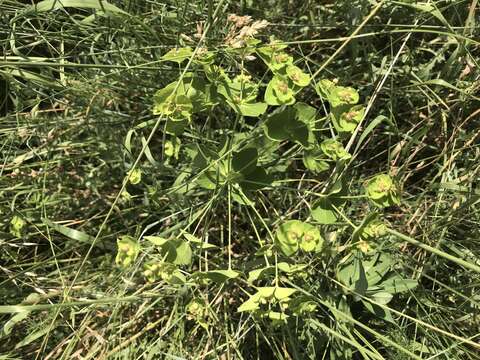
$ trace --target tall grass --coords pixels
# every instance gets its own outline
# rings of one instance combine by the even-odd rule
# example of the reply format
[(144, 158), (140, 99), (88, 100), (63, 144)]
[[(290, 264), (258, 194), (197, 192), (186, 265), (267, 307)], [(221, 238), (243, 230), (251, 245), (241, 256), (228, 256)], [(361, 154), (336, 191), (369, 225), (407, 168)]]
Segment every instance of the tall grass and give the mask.
[[(480, 359), (480, 190), (478, 186), (480, 167), (480, 95), (478, 1), (302, 1), (158, 1), (138, 0), (96, 1), (49, 0), (37, 2), (0, 0), (0, 101), (0, 359), (299, 359), (303, 358), (430, 359)], [(220, 246), (221, 252), (199, 256), (192, 268), (213, 269), (230, 264), (235, 269), (248, 269), (262, 240), (285, 218), (307, 216), (316, 194), (331, 180), (315, 178), (299, 165), (299, 148), (289, 148), (289, 159), (274, 164), (287, 175), (273, 190), (259, 194), (255, 208), (241, 207), (220, 193), (185, 196), (175, 179), (190, 170), (185, 164), (166, 161), (162, 128), (151, 112), (153, 92), (178, 78), (186, 68), (160, 59), (170, 49), (177, 46), (194, 46), (200, 33), (209, 49), (228, 57), (223, 46), (227, 17), (230, 12), (270, 21), (267, 33), (286, 42), (301, 65), (319, 80), (326, 77), (357, 88), (368, 106), (366, 121), (348, 144), (354, 160), (335, 171), (360, 198), (365, 181), (381, 171), (394, 174), (402, 186), (402, 204), (381, 213), (394, 230), (379, 246), (393, 258), (395, 272), (419, 282), (416, 288), (394, 297), (393, 301), (380, 307), (391, 312), (391, 321), (368, 313), (334, 274), (342, 253), (308, 261), (308, 276), (289, 285), (316, 301), (317, 311), (281, 326), (236, 311), (249, 290), (245, 279), (216, 286), (185, 285), (179, 288), (160, 281), (150, 285), (141, 278), (141, 260), (155, 258), (153, 249), (146, 248), (132, 267), (122, 270), (115, 265), (118, 236), (171, 235), (185, 229)], [(219, 129), (235, 130), (231, 114), (217, 110), (183, 135), (183, 145), (207, 142), (218, 143)], [(344, 207), (339, 227), (325, 227), (326, 238), (336, 250), (350, 241), (352, 224), (359, 224), (370, 207)], [(194, 298), (205, 299), (209, 325), (193, 321), (185, 306)], [(133, 187), (124, 180), (133, 164), (142, 170), (142, 184)], [(314, 91), (305, 91), (304, 101), (322, 107)], [(18, 235), (12, 229), (12, 218), (22, 219), (26, 223)], [(233, 60), (225, 64), (228, 73), (235, 73), (239, 67)], [(265, 70), (254, 62), (251, 71), (260, 78)]]

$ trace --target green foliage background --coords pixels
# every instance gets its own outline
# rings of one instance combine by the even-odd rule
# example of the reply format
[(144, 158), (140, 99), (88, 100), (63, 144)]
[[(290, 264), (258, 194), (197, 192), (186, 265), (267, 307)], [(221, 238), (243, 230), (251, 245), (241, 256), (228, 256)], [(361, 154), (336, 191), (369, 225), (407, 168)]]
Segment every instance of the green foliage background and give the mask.
[[(0, 0), (0, 259), (0, 359), (135, 359), (139, 358), (216, 359), (392, 359), (479, 359), (480, 192), (478, 185), (480, 162), (479, 1), (304, 1), (194, 0), (39, 1), (36, 8), (28, 1)], [(270, 150), (263, 134), (264, 118), (241, 118), (225, 103), (195, 117), (180, 137), (180, 148), (152, 111), (155, 92), (178, 79), (186, 65), (161, 60), (163, 55), (175, 47), (195, 46), (201, 37), (231, 78), (244, 69), (260, 87), (261, 95), (271, 76), (259, 58), (243, 64), (224, 46), (229, 13), (267, 20), (271, 24), (256, 37), (267, 43), (271, 34), (288, 44), (288, 52), (299, 62), (295, 64), (317, 80), (338, 78), (338, 84), (355, 88), (369, 111), (350, 147), (351, 163), (333, 163), (329, 171), (317, 174), (305, 168), (302, 145), (287, 140)], [(242, 140), (241, 131), (257, 145), (274, 178), (270, 185), (253, 193), (253, 206), (239, 205), (226, 189), (195, 187), (190, 149), (198, 144), (219, 148), (224, 138)], [(277, 229), (293, 219), (312, 224), (321, 231), (323, 249), (320, 253), (300, 252), (288, 258), (274, 247)], [(381, 209), (365, 197), (365, 188), (376, 174), (391, 174), (400, 190), (401, 202)], [(274, 319), (252, 311), (237, 311), (252, 295), (279, 310), (287, 289), (296, 289), (286, 311), (291, 317)], [(322, 134), (337, 134), (328, 117), (328, 104), (320, 99), (312, 83), (296, 99), (315, 107)], [(334, 193), (326, 207), (335, 206), (333, 220), (320, 224), (327, 214), (313, 212), (323, 195)], [(133, 263), (126, 262), (116, 241), (132, 245)], [(378, 229), (366, 226), (387, 224), (389, 232), (378, 238)], [(132, 165), (139, 170), (136, 181), (126, 181)], [(365, 254), (358, 241), (366, 239), (371, 250)], [(167, 259), (175, 268), (152, 266)], [(345, 146), (350, 136), (339, 138)]]

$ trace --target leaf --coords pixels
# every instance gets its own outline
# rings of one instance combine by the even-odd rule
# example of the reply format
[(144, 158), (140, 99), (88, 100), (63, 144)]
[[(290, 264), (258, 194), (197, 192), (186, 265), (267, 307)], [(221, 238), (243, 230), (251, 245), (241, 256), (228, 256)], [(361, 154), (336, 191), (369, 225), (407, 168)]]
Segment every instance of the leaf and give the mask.
[(269, 105), (291, 105), (295, 103), (294, 92), (292, 86), (288, 80), (280, 76), (276, 75), (272, 79), (268, 84), (265, 93), (265, 102)]
[(190, 265), (192, 258), (192, 251), (190, 246), (186, 241), (176, 240), (171, 242), (174, 246), (174, 250), (170, 251), (166, 261), (170, 261), (175, 264), (180, 265)]
[(378, 125), (384, 121), (388, 121), (389, 119), (383, 115), (379, 115), (368, 124), (368, 125), (362, 132), (357, 143), (354, 153), (358, 153), (357, 152), (363, 142), (367, 137)]
[(339, 117), (335, 110), (333, 110), (332, 113), (335, 117), (334, 125), (336, 125), (337, 130), (341, 132), (353, 132), (361, 121), (362, 121), (365, 114), (365, 107), (361, 105), (356, 105), (349, 108), (344, 111), (340, 111)]
[(203, 279), (208, 279), (216, 283), (222, 283), (227, 281), (228, 280), (237, 278), (241, 273), (237, 271), (230, 269), (226, 269), (228, 270), (214, 270), (201, 272), (197, 272), (192, 275), (196, 278)]
[(232, 163), (232, 167), (234, 171), (242, 173), (244, 175), (248, 175), (256, 169), (258, 154), (258, 152), (256, 148), (249, 147), (242, 150), (233, 154)]
[(15, 325), (26, 319), (30, 313), (29, 311), (22, 311), (12, 316), (3, 326), (3, 331), (4, 335), (9, 335), (12, 331)]
[(302, 102), (299, 102), (294, 105), (294, 107), (296, 111), (296, 115), (297, 119), (307, 124), (309, 124), (314, 125), (317, 109), (309, 105)]
[(335, 161), (340, 160), (345, 160), (350, 158), (351, 156), (345, 149), (341, 143), (333, 139), (326, 139), (320, 144), (320, 148), (326, 156), (330, 158)]
[(393, 318), (390, 311), (389, 310), (372, 303), (366, 300), (361, 300), (362, 303), (365, 307), (368, 310), (373, 314), (378, 317), (393, 324), (397, 324)]
[(176, 121), (169, 119), (168, 119), (164, 128), (165, 132), (169, 134), (177, 136), (182, 134), (185, 128), (188, 124), (188, 120), (186, 119), (180, 121)]
[(257, 289), (257, 293), (261, 298), (266, 299), (270, 299), (274, 297), (274, 292), (275, 294), (276, 287), (270, 286), (268, 287), (258, 287)]
[(393, 260), (387, 253), (383, 252), (379, 252), (378, 254), (367, 261), (364, 261), (363, 264), (366, 274), (369, 287), (371, 287), (379, 284), (380, 281), (387, 275), (391, 268), (393, 264)]
[(253, 283), (255, 281), (261, 278), (263, 278), (268, 274), (274, 274), (275, 272), (275, 267), (273, 266), (269, 266), (262, 268), (253, 270), (248, 273), (248, 277), (247, 280), (249, 283)]
[(257, 49), (257, 53), (260, 57), (274, 74), (282, 72), (286, 66), (293, 63), (293, 57), (280, 50), (285, 49), (285, 45), (269, 44), (269, 45), (261, 47)]
[(166, 257), (166, 261), (173, 264), (178, 265), (188, 265), (191, 263), (192, 255), (192, 251), (189, 243), (184, 241), (180, 239), (166, 239), (161, 237), (155, 236), (145, 236), (144, 239), (159, 247), (162, 255)]
[(276, 112), (269, 116), (269, 117), (265, 123), (265, 133), (267, 136), (269, 138), (276, 141), (283, 141), (289, 139), (290, 135), (288, 128), (288, 123), (295, 121), (295, 117), (296, 115), (294, 109), (290, 107)]
[(289, 79), (293, 81), (293, 83), (297, 85), (297, 86), (304, 87), (309, 85), (311, 79), (309, 75), (305, 73), (298, 67), (294, 65), (288, 65), (286, 69), (286, 72)]
[(321, 235), (319, 229), (315, 226), (305, 223), (303, 225), (304, 232), (302, 237), (300, 241), (299, 240), (299, 245), (302, 250), (306, 252), (320, 251), (323, 247), (324, 240)]
[(368, 288), (368, 283), (363, 265), (361, 260), (357, 257), (356, 257), (341, 265), (339, 270), (337, 270), (337, 279), (349, 288), (355, 291), (361, 295), (365, 295), (366, 291)]
[(128, 15), (128, 13), (124, 11), (104, 0), (45, 0), (37, 3), (26, 8), (21, 14), (24, 15), (34, 12), (44, 12), (66, 8), (88, 8), (122, 14), (124, 15)]
[(10, 233), (14, 236), (18, 238), (22, 238), (22, 234), (26, 224), (27, 224), (25, 220), (19, 216), (15, 215), (16, 216), (13, 216), (10, 222)]
[(440, 22), (448, 27), (450, 27), (450, 25), (443, 15), (436, 6), (427, 2), (405, 3), (407, 2), (396, 2), (396, 4), (413, 8), (420, 11), (425, 12), (433, 16), (439, 20)]
[(251, 80), (249, 76), (243, 74), (236, 76), (232, 81), (227, 77), (219, 84), (217, 89), (218, 93), (224, 96), (228, 100), (235, 104), (242, 104), (251, 103), (255, 101), (257, 97), (258, 91), (258, 85)]
[(5, 70), (0, 70), (0, 77), (11, 78), (12, 76), (21, 78), (32, 83), (33, 84), (37, 84), (43, 87), (47, 87), (55, 89), (63, 89), (63, 87), (58, 81), (58, 80), (53, 77), (51, 77), (46, 74), (41, 74), (23, 69), (17, 69), (5, 68)]
[(288, 319), (289, 317), (288, 315), (282, 312), (272, 311), (268, 311), (267, 314), (268, 318), (274, 321), (284, 321)]
[(238, 113), (244, 116), (249, 117), (258, 117), (266, 112), (268, 106), (267, 104), (262, 102), (250, 103), (246, 103), (236, 104), (229, 101), (227, 101), (230, 106)]
[(321, 224), (332, 224), (336, 223), (337, 219), (336, 211), (334, 209), (331, 202), (328, 198), (322, 198), (315, 204), (315, 208), (311, 212), (313, 219)]
[(173, 263), (167, 262), (149, 262), (144, 264), (144, 271), (143, 273), (149, 282), (155, 282), (159, 280), (163, 280), (170, 284), (175, 285), (180, 285), (185, 284), (186, 280), (185, 276), (181, 273)]
[(302, 160), (305, 167), (312, 172), (317, 174), (325, 171), (329, 169), (329, 165), (324, 156), (323, 152), (319, 148), (312, 150), (307, 150), (304, 152)]
[(274, 297), (278, 300), (283, 300), (289, 297), (294, 294), (297, 290), (293, 288), (275, 287), (274, 290)]
[(192, 48), (188, 47), (184, 47), (182, 48), (176, 48), (172, 49), (162, 56), (162, 59), (166, 61), (170, 61), (175, 62), (179, 64), (186, 60), (187, 60), (193, 55), (193, 51)]
[(389, 303), (392, 300), (393, 296), (391, 293), (384, 291), (379, 291), (381, 292), (377, 292), (369, 296), (371, 299), (380, 304), (385, 305)]
[(371, 213), (363, 220), (360, 226), (356, 228), (352, 236), (354, 242), (374, 241), (378, 239), (387, 234), (387, 227), (378, 217), (378, 213)]
[(323, 79), (316, 83), (315, 89), (318, 95), (322, 98), (326, 100), (328, 100), (329, 97), (332, 91), (335, 87), (336, 86), (334, 82), (330, 80), (326, 79)]
[(142, 177), (142, 173), (140, 169), (136, 168), (131, 170), (128, 173), (128, 181), (133, 185), (139, 184), (141, 181)]
[(303, 235), (304, 231), (304, 227), (302, 222), (297, 220), (290, 220), (280, 225), (280, 226), (277, 230), (275, 240), (277, 246), (286, 256), (290, 256), (296, 253), (299, 246), (299, 242)]
[(162, 246), (166, 244), (169, 240), (168, 239), (156, 236), (144, 236), (144, 240), (145, 239), (150, 242), (154, 245), (158, 246)]
[(411, 279), (405, 279), (398, 276), (394, 275), (381, 283), (380, 286), (386, 291), (394, 294), (404, 292), (410, 291), (418, 286), (417, 280)]
[(15, 344), (15, 349), (17, 349), (24, 346), (29, 344), (37, 339), (42, 337), (46, 334), (50, 332), (52, 330), (51, 326), (45, 326), (45, 327), (37, 331), (31, 332), (19, 342)]
[(396, 184), (392, 178), (387, 174), (378, 174), (368, 182), (365, 188), (366, 194), (369, 199), (376, 205), (380, 207), (385, 207), (394, 205), (398, 205), (400, 201), (398, 193), (399, 191)]
[(252, 312), (258, 309), (259, 309), (259, 302), (261, 298), (257, 292), (256, 294), (255, 294), (251, 296), (243, 303), (237, 308), (237, 312)]
[(338, 86), (334, 86), (336, 87), (331, 88), (329, 93), (328, 100), (331, 106), (335, 108), (341, 105), (354, 105), (358, 103), (359, 99), (359, 94), (354, 88), (348, 87)]
[(272, 184), (273, 176), (269, 174), (261, 167), (256, 166), (252, 172), (245, 176), (244, 180), (240, 182), (240, 186), (245, 190), (251, 190), (249, 191), (257, 190), (261, 189)]
[(53, 222), (50, 220), (46, 218), (42, 219), (43, 223), (56, 231), (69, 238), (73, 240), (89, 244), (93, 243), (95, 239), (94, 237), (89, 235), (84, 232), (67, 227)]
[(300, 121), (296, 120), (288, 124), (286, 129), (289, 135), (289, 139), (298, 143), (299, 143), (305, 147), (309, 147), (309, 131), (308, 126), (304, 123)]
[(356, 292), (361, 295), (364, 295), (369, 286), (365, 272), (365, 270), (360, 259), (356, 257), (356, 271), (353, 278), (352, 277), (355, 292)]
[(214, 249), (218, 249), (218, 246), (215, 245), (210, 243), (205, 242), (191, 234), (183, 231), (182, 234), (188, 241), (204, 250)]
[(117, 248), (118, 248), (116, 257), (115, 261), (118, 266), (125, 268), (133, 264), (137, 257), (140, 251), (140, 246), (137, 241), (133, 237), (126, 235), (120, 236), (117, 240)]

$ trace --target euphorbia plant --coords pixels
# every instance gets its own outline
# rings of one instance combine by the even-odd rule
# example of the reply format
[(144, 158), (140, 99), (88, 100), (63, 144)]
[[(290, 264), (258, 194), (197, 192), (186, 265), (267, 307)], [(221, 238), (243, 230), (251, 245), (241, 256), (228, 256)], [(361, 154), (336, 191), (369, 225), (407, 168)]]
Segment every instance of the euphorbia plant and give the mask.
[[(160, 116), (164, 123), (163, 128), (165, 164), (186, 163), (186, 169), (173, 181), (176, 188), (187, 184), (179, 195), (191, 199), (209, 194), (213, 199), (228, 202), (229, 243), (223, 247), (228, 255), (228, 264), (220, 256), (213, 267), (200, 268), (195, 259), (202, 263), (204, 248), (194, 245), (203, 242), (191, 234), (183, 233), (188, 241), (175, 234), (167, 238), (159, 236), (144, 236), (154, 247), (157, 258), (148, 260), (144, 267), (144, 275), (149, 282), (164, 282), (172, 286), (194, 285), (198, 287), (241, 283), (240, 278), (248, 275), (249, 286), (258, 283), (253, 294), (239, 306), (238, 311), (251, 313), (277, 321), (287, 321), (289, 316), (316, 310), (311, 300), (281, 282), (309, 278), (309, 264), (322, 262), (339, 248), (347, 249), (370, 255), (374, 242), (385, 234), (385, 225), (377, 218), (362, 224), (349, 234), (355, 246), (341, 246), (324, 238), (345, 227), (344, 203), (350, 202), (354, 213), (356, 206), (351, 200), (360, 201), (366, 196), (378, 207), (400, 203), (398, 188), (389, 175), (378, 175), (368, 182), (365, 196), (350, 194), (344, 178), (336, 178), (321, 190), (312, 191), (316, 198), (308, 207), (309, 217), (285, 216), (268, 223), (262, 219), (259, 228), (269, 228), (266, 239), (254, 230), (260, 243), (258, 250), (242, 255), (252, 261), (244, 262), (242, 271), (234, 267), (235, 262), (232, 258), (232, 222), (239, 217), (233, 211), (252, 211), (258, 217), (258, 191), (281, 191), (288, 164), (292, 164), (313, 181), (325, 184), (333, 169), (343, 168), (353, 158), (343, 143), (350, 135), (359, 130), (365, 114), (365, 107), (360, 104), (360, 95), (356, 89), (341, 85), (335, 80), (322, 79), (315, 81), (289, 51), (287, 46), (274, 39), (264, 43), (245, 32), (234, 31), (229, 38), (226, 58), (205, 48), (196, 52), (189, 47), (172, 50), (164, 55), (163, 60), (183, 64), (189, 60), (192, 67), (180, 78), (157, 91), (153, 97), (153, 114)], [(119, 244), (119, 265), (127, 266), (135, 260), (138, 249), (133, 242), (122, 240)], [(269, 74), (259, 78), (244, 65), (256, 55), (263, 62)], [(192, 319), (203, 321), (199, 313), (205, 303), (192, 300), (189, 307)], [(302, 101), (302, 90), (312, 87), (319, 96), (308, 103)], [(193, 130), (203, 127), (207, 120), (214, 129), (215, 136), (209, 137)], [(339, 279), (350, 286), (351, 280), (349, 270), (343, 270)], [(232, 58), (238, 60), (239, 67), (221, 67)], [(252, 246), (245, 239), (234, 239), (242, 249)], [(192, 216), (191, 224), (203, 216), (201, 212)]]

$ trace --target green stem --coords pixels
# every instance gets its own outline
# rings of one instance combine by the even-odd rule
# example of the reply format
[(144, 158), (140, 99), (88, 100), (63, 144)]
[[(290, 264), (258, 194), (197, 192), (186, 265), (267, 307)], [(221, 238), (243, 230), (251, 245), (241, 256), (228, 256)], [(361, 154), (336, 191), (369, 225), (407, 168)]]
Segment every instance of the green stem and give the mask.
[(387, 229), (388, 233), (397, 237), (411, 244), (421, 248), (437, 255), (453, 262), (466, 268), (476, 272), (480, 274), (480, 267), (474, 264), (449, 254), (412, 238), (408, 236), (391, 229)]

